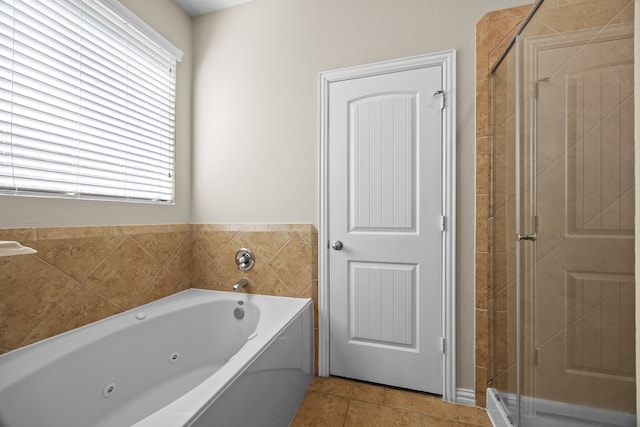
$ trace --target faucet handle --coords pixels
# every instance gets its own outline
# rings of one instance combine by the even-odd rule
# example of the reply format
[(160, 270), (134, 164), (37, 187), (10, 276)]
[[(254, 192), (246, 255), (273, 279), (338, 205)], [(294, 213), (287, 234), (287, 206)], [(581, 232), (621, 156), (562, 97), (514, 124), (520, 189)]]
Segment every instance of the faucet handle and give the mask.
[(247, 254), (244, 254), (238, 258), (239, 268), (240, 269), (246, 268), (251, 259)]
[(241, 248), (236, 252), (235, 257), (235, 261), (238, 268), (240, 270), (246, 271), (251, 269), (255, 263), (255, 259), (253, 255), (250, 250), (245, 248)]

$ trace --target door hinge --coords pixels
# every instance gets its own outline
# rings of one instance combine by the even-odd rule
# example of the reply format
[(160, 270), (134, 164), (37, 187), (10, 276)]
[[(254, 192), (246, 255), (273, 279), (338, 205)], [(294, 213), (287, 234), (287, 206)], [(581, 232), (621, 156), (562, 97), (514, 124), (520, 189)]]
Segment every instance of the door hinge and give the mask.
[(441, 103), (440, 108), (441, 110), (445, 108), (446, 102), (446, 95), (444, 91), (445, 90), (438, 90), (433, 94), (434, 98), (436, 96), (440, 96), (441, 98)]
[(446, 354), (446, 341), (445, 337), (441, 337), (441, 352), (442, 354)]
[(440, 219), (440, 230), (444, 232), (445, 230), (446, 232), (446, 216), (441, 216)]

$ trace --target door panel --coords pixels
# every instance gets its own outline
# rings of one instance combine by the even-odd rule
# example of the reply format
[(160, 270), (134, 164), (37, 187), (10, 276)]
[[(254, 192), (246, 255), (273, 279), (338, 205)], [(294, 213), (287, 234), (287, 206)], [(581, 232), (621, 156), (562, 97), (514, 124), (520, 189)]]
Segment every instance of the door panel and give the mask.
[(350, 150), (349, 165), (350, 173), (349, 180), (353, 196), (349, 197), (351, 217), (350, 231), (382, 231), (412, 230), (414, 225), (415, 209), (413, 185), (414, 166), (412, 160), (415, 144), (414, 136), (416, 111), (416, 103), (415, 94), (396, 93), (370, 96), (351, 102), (349, 108)]
[(440, 228), (442, 211), (442, 120), (441, 97), (433, 95), (442, 89), (442, 66), (431, 66), (412, 70), (334, 82), (329, 88), (329, 234), (331, 241), (342, 241), (342, 250), (331, 250), (329, 255), (330, 339), (330, 374), (442, 394), (442, 232)]
[(415, 348), (416, 313), (415, 300), (416, 287), (415, 278), (415, 266), (408, 265), (370, 262), (350, 262), (349, 296), (351, 303), (348, 309), (351, 315), (349, 322), (349, 341), (364, 344), (369, 343), (375, 345), (381, 344), (404, 348)]

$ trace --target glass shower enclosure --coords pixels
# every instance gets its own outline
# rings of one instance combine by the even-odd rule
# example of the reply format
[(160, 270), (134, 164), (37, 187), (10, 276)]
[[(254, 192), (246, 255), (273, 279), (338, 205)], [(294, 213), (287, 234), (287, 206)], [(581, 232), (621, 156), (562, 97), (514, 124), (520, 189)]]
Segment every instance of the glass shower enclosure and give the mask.
[(492, 72), (492, 215), (494, 223), (491, 248), (492, 336), (492, 389), (488, 390), (489, 410), (497, 426), (635, 426), (635, 384), (634, 161), (633, 0), (540, 0), (519, 30), (514, 42)]

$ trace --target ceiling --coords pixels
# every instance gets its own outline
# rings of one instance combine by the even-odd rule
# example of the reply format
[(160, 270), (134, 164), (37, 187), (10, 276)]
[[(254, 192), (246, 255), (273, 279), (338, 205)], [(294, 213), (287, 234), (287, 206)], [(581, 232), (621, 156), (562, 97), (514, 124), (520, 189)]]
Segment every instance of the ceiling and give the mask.
[(247, 2), (252, 0), (175, 0), (190, 16), (197, 16), (238, 5), (239, 4)]

